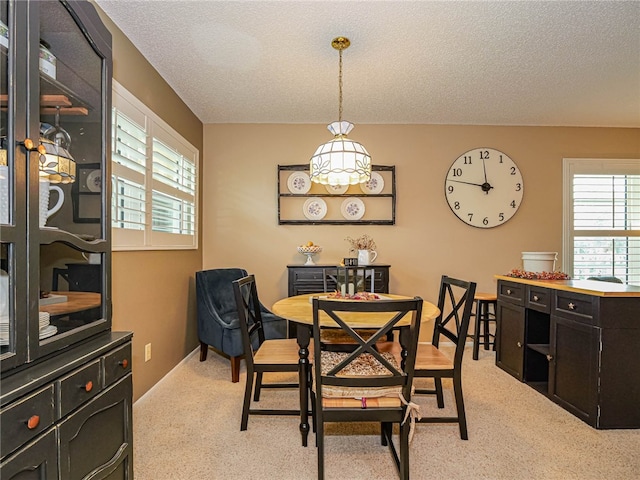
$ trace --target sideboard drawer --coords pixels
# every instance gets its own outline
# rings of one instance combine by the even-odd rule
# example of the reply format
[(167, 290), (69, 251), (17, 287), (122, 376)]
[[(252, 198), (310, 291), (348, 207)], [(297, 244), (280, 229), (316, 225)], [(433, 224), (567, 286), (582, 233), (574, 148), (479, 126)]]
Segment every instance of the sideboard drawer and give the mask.
[(558, 316), (591, 325), (595, 325), (595, 309), (592, 296), (571, 292), (559, 291), (555, 291), (555, 298), (554, 307), (552, 313)]
[(54, 405), (54, 386), (51, 384), (43, 389), (0, 411), (0, 457), (4, 457), (46, 429), (54, 423), (55, 412)]
[(128, 343), (103, 357), (104, 365), (104, 387), (107, 387), (126, 375), (131, 372), (131, 343)]
[(100, 361), (99, 359), (75, 371), (59, 380), (60, 398), (60, 414), (62, 418), (101, 391)]

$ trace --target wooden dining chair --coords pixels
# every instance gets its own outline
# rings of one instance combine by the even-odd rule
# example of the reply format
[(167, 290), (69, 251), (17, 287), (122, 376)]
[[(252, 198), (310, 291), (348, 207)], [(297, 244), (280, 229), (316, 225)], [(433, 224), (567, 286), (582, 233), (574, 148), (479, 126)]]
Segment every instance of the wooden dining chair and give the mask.
[[(414, 418), (404, 420), (407, 411), (411, 414), (415, 405), (411, 403), (411, 390), (422, 309), (422, 299), (418, 298), (399, 300), (352, 301), (313, 298), (314, 375), (312, 395), (315, 406), (316, 444), (318, 452), (318, 479), (324, 479), (324, 424), (328, 422), (374, 422), (381, 424), (381, 445), (389, 447), (401, 479), (409, 479), (409, 440)], [(321, 347), (321, 331), (331, 327), (339, 329), (354, 340), (358, 347), (350, 352), (325, 351)], [(381, 349), (377, 343), (402, 321), (407, 321), (407, 316), (410, 320), (401, 330), (399, 337), (404, 350), (399, 356), (390, 353), (393, 349)], [(356, 317), (360, 323), (365, 319), (372, 321), (367, 325), (375, 326), (375, 333), (365, 340), (350, 324)], [(399, 424), (399, 449), (395, 447), (392, 436), (393, 424)]]
[(255, 279), (254, 275), (249, 275), (232, 282), (244, 348), (247, 374), (241, 421), (241, 431), (246, 430), (249, 414), (260, 415), (300, 415), (300, 410), (272, 409), (251, 409), (251, 399), (252, 391), (254, 403), (260, 401), (261, 388), (298, 388), (298, 383), (263, 383), (263, 374), (269, 372), (298, 372), (299, 350), (296, 339), (265, 339), (264, 328)]
[[(419, 423), (459, 423), (460, 437), (467, 441), (468, 435), (463, 397), (461, 372), (462, 368), (462, 360), (473, 306), (476, 287), (476, 283), (456, 279), (443, 275), (441, 279), (438, 304), (440, 313), (435, 320), (433, 335), (431, 344), (422, 342), (418, 344), (415, 372), (415, 378), (433, 378), (435, 385), (434, 389), (415, 389), (415, 394), (436, 394), (438, 408), (444, 408), (444, 403), (442, 383), (443, 378), (452, 378), (457, 413), (456, 417), (421, 417)], [(455, 350), (452, 358), (441, 351), (443, 337), (452, 342)]]

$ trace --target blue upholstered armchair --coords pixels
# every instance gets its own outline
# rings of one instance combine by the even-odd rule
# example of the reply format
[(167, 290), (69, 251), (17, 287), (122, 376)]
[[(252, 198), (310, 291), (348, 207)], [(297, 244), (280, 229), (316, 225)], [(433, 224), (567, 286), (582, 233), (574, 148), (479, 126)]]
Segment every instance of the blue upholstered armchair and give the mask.
[[(232, 282), (246, 276), (247, 271), (237, 268), (227, 268), (223, 269), (213, 269), (196, 272), (197, 317), (200, 346), (200, 361), (206, 360), (209, 345), (223, 355), (230, 357), (231, 365), (232, 382), (239, 382), (240, 361), (244, 354), (238, 315), (233, 289)], [(261, 304), (261, 312), (264, 323), (265, 335), (267, 339), (280, 338), (286, 338), (287, 327), (286, 320), (274, 314)]]

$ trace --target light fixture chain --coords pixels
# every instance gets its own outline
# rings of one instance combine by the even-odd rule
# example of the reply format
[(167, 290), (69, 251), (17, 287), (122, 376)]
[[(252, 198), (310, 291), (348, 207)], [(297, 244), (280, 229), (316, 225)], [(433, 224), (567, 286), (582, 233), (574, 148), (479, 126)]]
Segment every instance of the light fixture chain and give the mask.
[(343, 63), (342, 58), (342, 49), (340, 49), (339, 52), (339, 106), (338, 121), (342, 123), (342, 116), (343, 108), (342, 104), (343, 100), (343, 90), (342, 71), (342, 67)]

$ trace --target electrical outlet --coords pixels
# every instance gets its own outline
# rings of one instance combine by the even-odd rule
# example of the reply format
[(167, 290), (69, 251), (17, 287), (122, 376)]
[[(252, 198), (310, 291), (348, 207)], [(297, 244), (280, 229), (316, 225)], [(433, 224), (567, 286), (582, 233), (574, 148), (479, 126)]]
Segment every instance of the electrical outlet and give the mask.
[(151, 343), (149, 343), (145, 345), (145, 362), (148, 362), (150, 359), (151, 361)]

